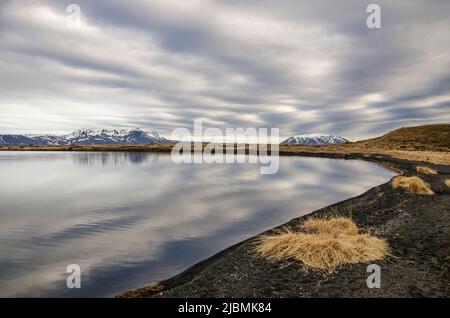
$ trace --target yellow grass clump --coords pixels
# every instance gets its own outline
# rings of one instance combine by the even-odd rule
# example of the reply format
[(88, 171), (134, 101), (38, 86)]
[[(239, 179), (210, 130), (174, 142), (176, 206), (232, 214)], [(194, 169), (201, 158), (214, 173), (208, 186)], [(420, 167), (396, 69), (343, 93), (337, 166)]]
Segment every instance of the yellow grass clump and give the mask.
[(326, 219), (314, 218), (310, 218), (305, 222), (301, 226), (302, 229), (324, 234), (343, 234), (354, 235), (358, 234), (358, 228), (354, 222), (351, 219), (343, 217), (334, 217)]
[(266, 235), (261, 238), (256, 248), (258, 253), (262, 256), (270, 260), (279, 261), (285, 259), (294, 259), (300, 261), (308, 268), (323, 270), (332, 271), (337, 267), (347, 264), (366, 262), (382, 259), (387, 253), (389, 249), (387, 242), (383, 240), (367, 234), (360, 234), (355, 223), (350, 218), (336, 217), (338, 218), (320, 219), (310, 219), (303, 224), (300, 228), (311, 232), (297, 232), (287, 229), (276, 235)]
[(398, 176), (393, 179), (392, 184), (393, 188), (395, 189), (400, 187), (405, 189), (410, 192), (418, 194), (429, 195), (435, 194), (434, 193), (430, 188), (428, 184), (418, 177), (414, 176), (410, 177), (401, 176)]
[(433, 169), (429, 168), (425, 166), (417, 166), (416, 169), (418, 173), (427, 174), (437, 174), (437, 171)]
[(445, 183), (449, 188), (450, 186), (450, 179), (446, 179), (445, 182)]

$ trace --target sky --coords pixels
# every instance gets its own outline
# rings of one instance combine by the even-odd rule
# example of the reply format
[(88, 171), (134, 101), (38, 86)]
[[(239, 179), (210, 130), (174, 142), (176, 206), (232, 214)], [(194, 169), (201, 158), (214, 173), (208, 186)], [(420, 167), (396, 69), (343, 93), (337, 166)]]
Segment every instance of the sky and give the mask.
[[(192, 130), (194, 119), (202, 119), (204, 127), (231, 128), (280, 128), (280, 135), (285, 137), (305, 133), (328, 133), (354, 140), (372, 137), (403, 126), (450, 122), (450, 0), (349, 1), (297, 0), (148, 0), (106, 1), (76, 0), (64, 1), (0, 0), (0, 134), (45, 133), (61, 134), (84, 128), (153, 128), (166, 137), (176, 128), (186, 128)], [(366, 26), (367, 6), (375, 2), (381, 9), (381, 29), (371, 29)], [(66, 12), (69, 4), (79, 5), (81, 22), (78, 26), (72, 12)]]

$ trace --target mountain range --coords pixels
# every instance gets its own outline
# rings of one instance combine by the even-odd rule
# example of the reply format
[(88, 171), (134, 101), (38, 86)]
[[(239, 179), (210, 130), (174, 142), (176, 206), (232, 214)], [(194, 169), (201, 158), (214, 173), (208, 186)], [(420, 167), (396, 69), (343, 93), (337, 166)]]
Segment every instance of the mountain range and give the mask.
[(345, 138), (326, 134), (304, 134), (302, 135), (298, 135), (290, 137), (283, 141), (281, 144), (288, 145), (307, 145), (311, 146), (330, 145), (343, 144), (349, 142)]
[[(118, 144), (160, 144), (169, 143), (170, 141), (159, 135), (155, 130), (135, 128), (133, 129), (88, 129), (78, 130), (66, 135), (32, 135), (28, 134), (20, 135), (0, 135), (0, 146), (42, 146), (57, 145), (61, 146), (68, 145), (95, 145)], [(342, 137), (324, 134), (304, 134), (290, 137), (281, 143), (287, 145), (310, 145), (314, 146), (327, 145), (333, 145), (347, 143), (348, 141)]]
[(142, 129), (136, 128), (134, 129), (88, 129), (78, 130), (66, 135), (0, 135), (0, 145), (17, 146), (44, 145), (84, 145), (107, 144), (143, 144), (156, 143), (160, 144), (169, 142), (168, 140), (160, 136), (156, 131), (148, 129)]

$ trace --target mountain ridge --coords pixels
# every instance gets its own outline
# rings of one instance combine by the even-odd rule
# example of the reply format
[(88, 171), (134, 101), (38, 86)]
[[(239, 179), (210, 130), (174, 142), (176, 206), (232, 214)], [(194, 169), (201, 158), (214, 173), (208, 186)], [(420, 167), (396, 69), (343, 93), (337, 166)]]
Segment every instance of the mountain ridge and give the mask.
[(342, 137), (328, 134), (312, 133), (314, 134), (304, 134), (292, 136), (280, 143), (283, 145), (307, 145), (311, 146), (332, 145), (344, 144), (350, 141)]
[(41, 134), (24, 134), (10, 135), (8, 134), (0, 135), (0, 145), (11, 146), (27, 146), (34, 145), (39, 146), (46, 145), (44, 146), (82, 145), (113, 144), (143, 144), (156, 143), (160, 144), (169, 142), (168, 140), (158, 134), (155, 130), (149, 129), (134, 128), (124, 129), (91, 129), (80, 129), (68, 134), (63, 135)]

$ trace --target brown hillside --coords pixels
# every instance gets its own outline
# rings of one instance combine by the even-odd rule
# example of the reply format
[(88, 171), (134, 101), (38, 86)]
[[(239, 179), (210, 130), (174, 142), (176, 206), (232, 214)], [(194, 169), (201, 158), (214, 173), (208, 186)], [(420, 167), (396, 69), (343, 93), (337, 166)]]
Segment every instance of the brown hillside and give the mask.
[(386, 148), (394, 149), (415, 150), (438, 151), (450, 151), (450, 124), (437, 124), (435, 125), (426, 125), (410, 127), (405, 127), (395, 130), (376, 138), (359, 141), (353, 144), (364, 146)]

